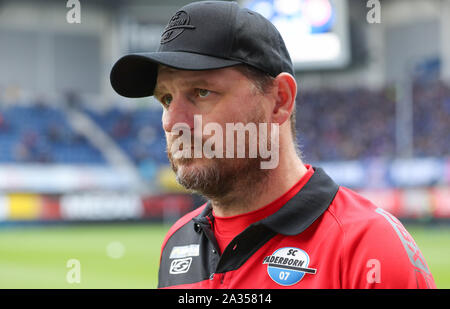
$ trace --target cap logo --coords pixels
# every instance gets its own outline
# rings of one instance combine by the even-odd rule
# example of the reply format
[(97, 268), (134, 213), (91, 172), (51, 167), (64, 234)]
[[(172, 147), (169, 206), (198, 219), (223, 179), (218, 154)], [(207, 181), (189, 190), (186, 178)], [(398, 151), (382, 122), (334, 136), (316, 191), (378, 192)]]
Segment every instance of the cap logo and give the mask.
[(164, 44), (174, 39), (180, 35), (185, 29), (195, 29), (195, 26), (189, 24), (190, 18), (188, 14), (184, 11), (178, 11), (170, 20), (164, 31), (161, 36), (160, 44)]

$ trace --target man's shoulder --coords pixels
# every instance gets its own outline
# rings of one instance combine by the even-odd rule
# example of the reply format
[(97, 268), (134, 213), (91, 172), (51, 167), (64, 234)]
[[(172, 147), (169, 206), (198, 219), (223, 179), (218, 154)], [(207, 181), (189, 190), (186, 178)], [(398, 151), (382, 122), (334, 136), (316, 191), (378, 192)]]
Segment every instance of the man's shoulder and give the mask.
[(332, 213), (341, 226), (346, 226), (356, 224), (369, 224), (379, 220), (383, 221), (383, 217), (379, 213), (378, 209), (384, 205), (376, 205), (372, 202), (358, 193), (350, 189), (341, 186), (338, 191), (328, 210)]
[[(351, 246), (353, 242), (361, 244), (365, 243), (369, 246), (369, 243), (374, 247), (373, 243), (385, 243), (390, 242), (396, 245), (400, 245), (398, 237), (398, 229), (406, 230), (398, 219), (387, 211), (383, 209), (383, 205), (376, 205), (358, 193), (344, 187), (340, 187), (338, 193), (328, 209), (328, 213), (332, 215), (334, 221), (336, 221), (347, 244)], [(360, 242), (364, 239), (363, 243)]]
[(371, 273), (375, 264), (381, 266), (382, 285), (372, 285), (377, 280), (357, 281), (362, 285), (354, 285), (357, 283), (351, 275), (346, 285), (353, 287), (389, 287), (393, 288), (418, 287), (431, 287), (435, 285), (426, 262), (413, 238), (397, 218), (381, 207), (384, 205), (376, 205), (359, 194), (349, 189), (341, 187), (338, 192), (334, 201), (330, 206), (329, 211), (340, 226), (343, 237), (343, 262), (347, 264), (348, 273)]

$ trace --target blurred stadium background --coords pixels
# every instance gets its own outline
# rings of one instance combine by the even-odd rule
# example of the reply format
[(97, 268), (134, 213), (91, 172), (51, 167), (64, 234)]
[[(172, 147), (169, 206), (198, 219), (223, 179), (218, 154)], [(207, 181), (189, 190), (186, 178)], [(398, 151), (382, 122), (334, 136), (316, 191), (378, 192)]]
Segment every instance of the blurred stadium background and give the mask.
[[(201, 197), (189, 194), (177, 185), (166, 158), (164, 137), (160, 122), (161, 108), (152, 98), (127, 100), (115, 94), (109, 85), (109, 72), (115, 60), (125, 53), (156, 50), (166, 22), (178, 8), (191, 1), (175, 0), (81, 0), (80, 23), (70, 23), (77, 1), (50, 1), (0, 0), (0, 288), (156, 288), (161, 241), (171, 222), (203, 202)], [(342, 0), (250, 0), (239, 2), (271, 19), (285, 38), (296, 66), (299, 91), (297, 106), (298, 141), (304, 155), (304, 161), (324, 168), (338, 183), (358, 191), (402, 220), (422, 250), (439, 288), (450, 288), (450, 25), (450, 0), (392, 0), (388, 1)], [(75, 269), (68, 261), (79, 260), (79, 282), (73, 282), (67, 278)]]

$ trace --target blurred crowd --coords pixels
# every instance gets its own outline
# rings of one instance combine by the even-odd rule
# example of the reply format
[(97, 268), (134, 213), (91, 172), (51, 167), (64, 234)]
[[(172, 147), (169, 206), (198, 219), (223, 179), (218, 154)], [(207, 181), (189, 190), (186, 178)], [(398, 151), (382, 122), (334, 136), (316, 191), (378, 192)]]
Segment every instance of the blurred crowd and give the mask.
[(65, 115), (60, 108), (46, 105), (44, 102), (36, 102), (26, 105), (16, 105), (2, 106), (0, 109), (0, 163), (91, 163), (96, 164), (105, 162), (100, 151), (91, 145), (84, 136), (79, 134), (72, 129)]
[[(298, 142), (307, 161), (359, 160), (374, 157), (394, 158), (396, 154), (396, 117), (395, 88), (388, 87), (377, 91), (362, 88), (346, 90), (331, 90), (305, 91), (299, 95), (297, 106), (297, 122)], [(413, 86), (412, 114), (413, 128), (413, 157), (435, 157), (450, 156), (449, 134), (450, 130), (450, 86), (438, 80), (432, 81), (416, 81)]]
[(389, 90), (377, 91), (372, 91), (365, 89), (337, 90), (320, 90), (300, 93), (297, 107), (297, 128), (298, 142), (306, 160), (311, 161), (355, 160), (371, 157), (386, 157), (393, 156), (395, 151), (395, 102)]
[(450, 86), (439, 81), (437, 82), (424, 82), (415, 84), (413, 94), (414, 100), (413, 117), (414, 139), (414, 156), (450, 156)]
[[(387, 88), (376, 91), (362, 88), (344, 90), (322, 89), (315, 91), (303, 91), (298, 95), (297, 110), (297, 138), (306, 162), (348, 160), (361, 160), (373, 157), (393, 158), (396, 154), (396, 116), (395, 89)], [(36, 104), (20, 105), (2, 104), (0, 100), (0, 163), (32, 162), (49, 163), (85, 163), (102, 164), (106, 163), (101, 151), (91, 144), (86, 138), (79, 134), (70, 126), (62, 107), (49, 106), (42, 102)], [(114, 107), (102, 112), (83, 107), (82, 111), (99, 125), (129, 156), (138, 165), (144, 165), (150, 162), (154, 165), (167, 164), (164, 133), (161, 127), (161, 111), (157, 109), (140, 108), (131, 110), (126, 110)], [(450, 86), (438, 81), (415, 82), (413, 89), (413, 136), (414, 156), (450, 156), (450, 144), (448, 140), (450, 129)]]

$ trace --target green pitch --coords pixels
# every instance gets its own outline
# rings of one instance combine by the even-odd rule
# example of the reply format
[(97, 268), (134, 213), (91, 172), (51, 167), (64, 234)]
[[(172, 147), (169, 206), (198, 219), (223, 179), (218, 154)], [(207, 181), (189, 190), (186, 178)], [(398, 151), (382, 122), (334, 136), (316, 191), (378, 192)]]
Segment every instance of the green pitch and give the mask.
[[(0, 288), (156, 288), (160, 247), (168, 226), (153, 224), (117, 224), (115, 225), (91, 225), (40, 227), (0, 228)], [(438, 288), (450, 288), (450, 226), (427, 228), (420, 226), (407, 226), (425, 257), (432, 271)], [(69, 262), (76, 261), (75, 265)]]
[[(156, 288), (161, 244), (168, 229), (167, 226), (150, 224), (144, 225), (117, 224), (115, 225), (94, 225), (6, 228), (0, 229), (0, 288)], [(78, 260), (78, 264), (68, 264), (68, 261)], [(79, 269), (79, 278), (74, 272), (78, 270), (74, 267)], [(75, 279), (80, 279), (78, 284)]]

